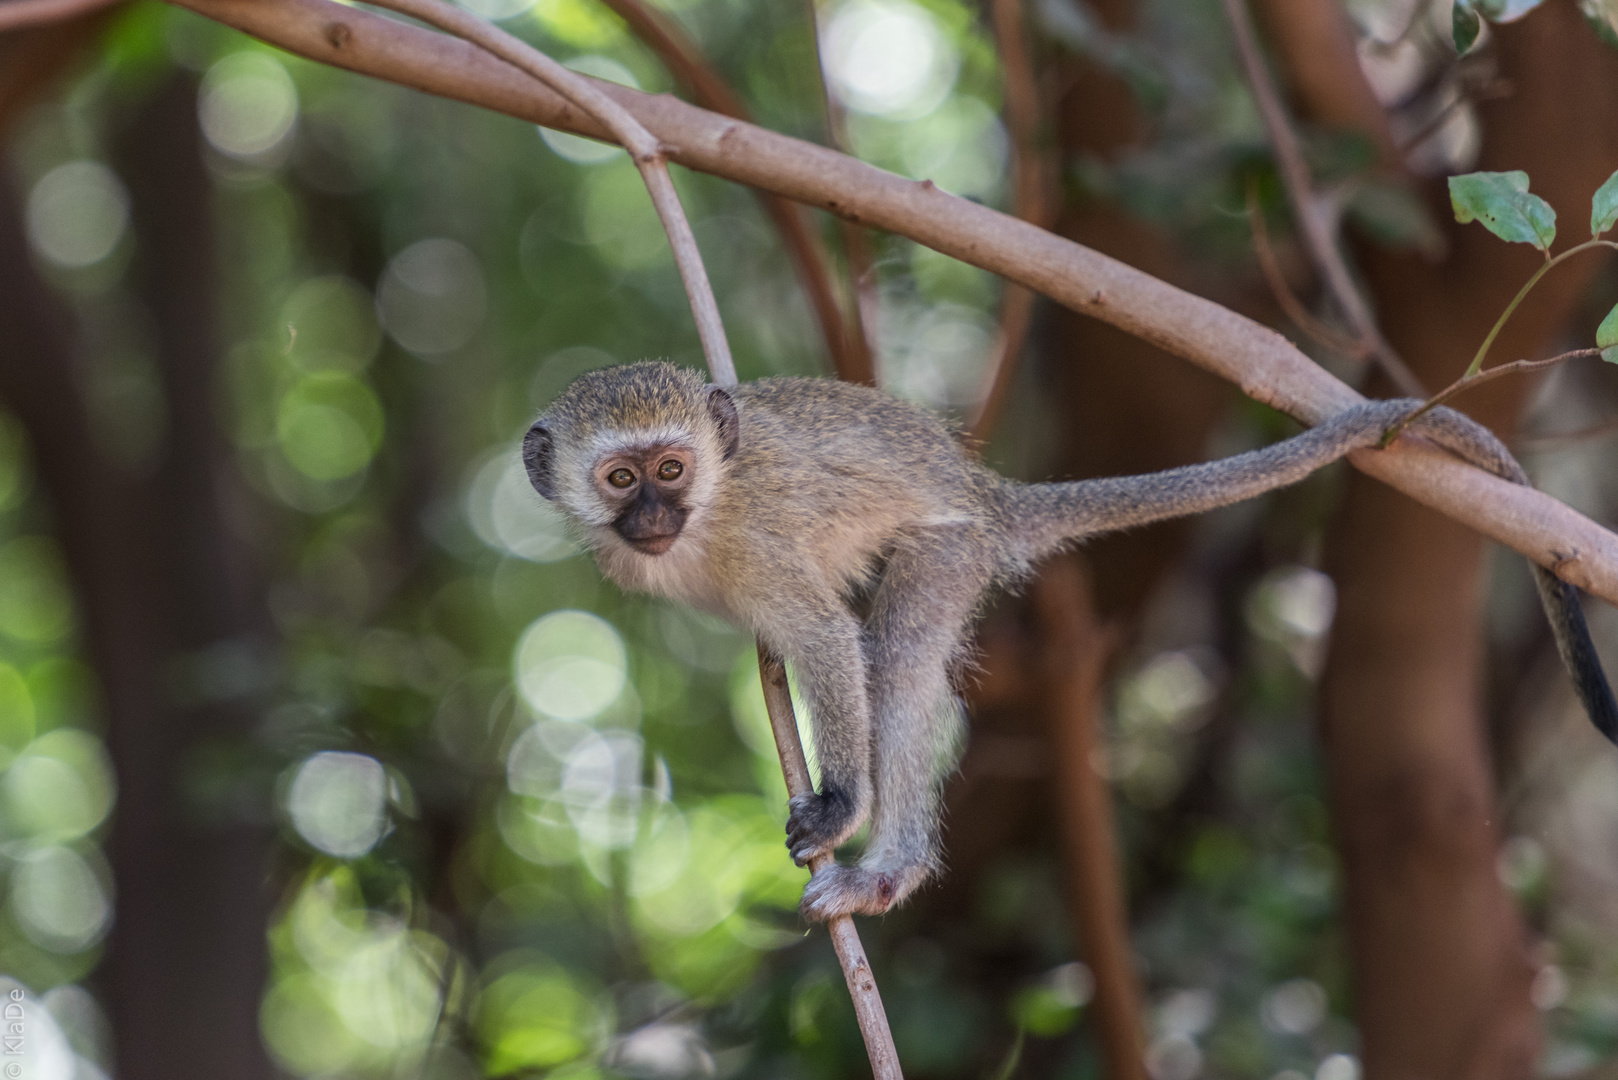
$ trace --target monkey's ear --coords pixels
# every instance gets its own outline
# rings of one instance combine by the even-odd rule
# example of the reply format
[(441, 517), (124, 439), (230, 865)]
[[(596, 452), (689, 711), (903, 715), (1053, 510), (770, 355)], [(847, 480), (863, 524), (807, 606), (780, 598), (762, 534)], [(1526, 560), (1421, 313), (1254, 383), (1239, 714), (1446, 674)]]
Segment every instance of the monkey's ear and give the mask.
[(550, 431), (542, 420), (533, 424), (524, 437), (522, 448), (522, 457), (530, 482), (537, 492), (547, 499), (554, 499), (556, 494), (553, 467), (553, 439)]
[(738, 448), (740, 435), (739, 416), (733, 399), (721, 386), (710, 386), (706, 392), (706, 402), (708, 410), (717, 427), (725, 460), (731, 458)]

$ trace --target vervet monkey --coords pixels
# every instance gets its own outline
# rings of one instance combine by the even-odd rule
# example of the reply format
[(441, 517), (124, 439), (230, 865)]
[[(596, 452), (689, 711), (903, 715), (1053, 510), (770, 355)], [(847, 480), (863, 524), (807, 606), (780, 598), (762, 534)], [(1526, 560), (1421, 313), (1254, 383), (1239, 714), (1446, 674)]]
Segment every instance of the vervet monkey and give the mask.
[[(1366, 401), (1289, 440), (1231, 458), (1140, 476), (1030, 485), (1006, 479), (976, 461), (936, 416), (872, 388), (824, 379), (772, 378), (723, 389), (668, 363), (646, 362), (588, 372), (568, 387), (527, 432), (522, 451), (532, 485), (581, 529), (603, 572), (624, 588), (672, 598), (740, 624), (793, 663), (811, 709), (821, 790), (791, 800), (787, 844), (799, 865), (836, 848), (870, 818), (870, 838), (857, 865), (837, 865), (813, 876), (801, 906), (809, 918), (887, 911), (939, 869), (937, 804), (944, 762), (958, 736), (948, 673), (966, 649), (970, 624), (992, 587), (1016, 584), (1042, 558), (1093, 535), (1213, 509), (1293, 483), (1353, 450), (1370, 446), (1421, 403), (1411, 400)], [(1618, 713), (1584, 621), (1575, 590), (1535, 565), (1541, 598), (1586, 710), (1609, 740), (1618, 735)], [(1434, 409), (1409, 429), (1496, 474), (1523, 484), (1527, 479), (1504, 446), (1486, 430), (1451, 409)], [(853, 609), (855, 597), (870, 609), (862, 620)]]

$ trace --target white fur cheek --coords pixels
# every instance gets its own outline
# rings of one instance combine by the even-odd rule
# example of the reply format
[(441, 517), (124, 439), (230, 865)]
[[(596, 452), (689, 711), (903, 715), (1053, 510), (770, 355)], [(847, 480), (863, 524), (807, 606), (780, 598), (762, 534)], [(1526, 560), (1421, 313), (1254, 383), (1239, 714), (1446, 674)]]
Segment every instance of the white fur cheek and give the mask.
[(580, 478), (576, 473), (569, 476), (558, 485), (557, 501), (566, 514), (587, 527), (599, 527), (611, 524), (615, 516), (610, 508), (606, 506), (588, 477)]

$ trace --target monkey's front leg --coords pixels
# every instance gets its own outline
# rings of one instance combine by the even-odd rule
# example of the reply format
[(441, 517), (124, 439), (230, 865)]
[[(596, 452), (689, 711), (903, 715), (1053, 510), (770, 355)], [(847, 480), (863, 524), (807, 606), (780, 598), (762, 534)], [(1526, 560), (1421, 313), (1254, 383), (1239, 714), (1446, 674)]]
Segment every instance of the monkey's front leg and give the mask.
[(825, 920), (844, 914), (882, 914), (898, 904), (938, 870), (938, 785), (958, 746), (960, 715), (949, 689), (948, 667), (962, 646), (970, 616), (991, 575), (995, 557), (982, 535), (970, 530), (928, 530), (910, 538), (890, 556), (887, 570), (874, 598), (866, 636), (871, 667), (876, 788), (871, 836), (858, 865), (828, 867), (816, 873), (806, 888), (800, 909), (807, 918)]
[(819, 792), (796, 796), (790, 801), (786, 843), (795, 862), (802, 866), (820, 854), (830, 854), (856, 831), (869, 815), (872, 794), (870, 759), (871, 720), (858, 620), (839, 604), (820, 604), (801, 615), (793, 628), (775, 638), (793, 662), (810, 709), (821, 779)]

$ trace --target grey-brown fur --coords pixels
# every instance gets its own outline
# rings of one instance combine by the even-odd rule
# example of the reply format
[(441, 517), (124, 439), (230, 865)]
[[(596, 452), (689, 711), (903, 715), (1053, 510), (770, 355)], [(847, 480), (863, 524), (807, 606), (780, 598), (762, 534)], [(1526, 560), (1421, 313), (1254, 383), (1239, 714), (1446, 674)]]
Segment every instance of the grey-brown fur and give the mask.
[[(1354, 449), (1374, 445), (1387, 427), (1414, 409), (1416, 401), (1365, 402), (1290, 440), (1237, 457), (1146, 476), (1028, 485), (1003, 478), (971, 458), (936, 416), (870, 388), (819, 379), (771, 378), (722, 391), (667, 363), (641, 363), (589, 373), (570, 386), (536, 423), (524, 445), (534, 485), (581, 526), (604, 572), (624, 587), (680, 599), (743, 625), (794, 664), (811, 709), (822, 790), (792, 801), (788, 845), (800, 864), (843, 843), (869, 817), (873, 829), (860, 863), (816, 874), (806, 890), (802, 910), (812, 918), (885, 911), (937, 871), (937, 785), (957, 730), (948, 676), (983, 598), (995, 586), (1016, 583), (1042, 557), (1088, 536), (1225, 505), (1292, 483)], [(626, 542), (616, 493), (600, 484), (600, 470), (620, 460), (643, 473), (665, 453), (685, 453), (696, 471), (664, 496), (685, 521), (676, 540), (662, 554), (648, 555)], [(1591, 716), (1610, 738), (1618, 731), (1618, 715), (1582, 621), (1575, 592), (1543, 570), (1537, 576), (1548, 614)], [(1527, 480), (1493, 435), (1459, 414), (1439, 408), (1411, 429), (1515, 483)], [(867, 596), (870, 613), (861, 621), (851, 601)]]

